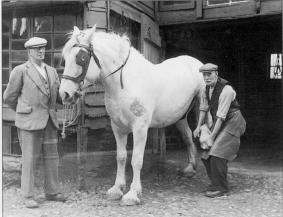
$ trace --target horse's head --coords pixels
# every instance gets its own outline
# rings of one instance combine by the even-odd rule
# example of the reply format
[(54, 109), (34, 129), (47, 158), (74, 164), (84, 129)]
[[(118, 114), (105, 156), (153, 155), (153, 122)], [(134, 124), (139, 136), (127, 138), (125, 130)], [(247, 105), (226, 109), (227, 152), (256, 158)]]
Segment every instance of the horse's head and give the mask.
[(71, 37), (64, 47), (63, 52), (63, 57), (65, 60), (65, 66), (59, 91), (63, 102), (71, 103), (75, 101), (77, 97), (77, 92), (80, 86), (80, 83), (84, 80), (93, 83), (98, 80), (104, 81), (113, 74), (122, 70), (130, 56), (131, 45), (128, 37), (124, 35), (122, 37), (114, 33), (96, 32), (96, 25), (93, 28), (82, 31), (80, 31), (76, 26)]
[[(98, 79), (101, 67), (99, 61), (97, 57), (93, 52), (92, 44), (91, 42), (96, 29), (96, 25), (92, 29), (81, 32), (76, 26), (69, 41), (65, 45), (62, 53), (63, 55), (65, 65), (59, 92), (63, 102), (71, 103), (75, 102), (78, 96), (78, 90), (82, 81), (85, 79), (90, 82), (94, 82)], [(92, 72), (90, 74), (90, 68)]]

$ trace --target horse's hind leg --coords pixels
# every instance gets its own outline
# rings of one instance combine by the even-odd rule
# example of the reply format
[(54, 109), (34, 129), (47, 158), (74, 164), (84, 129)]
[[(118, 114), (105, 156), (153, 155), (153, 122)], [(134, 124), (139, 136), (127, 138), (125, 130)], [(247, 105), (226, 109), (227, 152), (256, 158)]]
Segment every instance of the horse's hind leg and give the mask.
[(185, 143), (187, 147), (188, 157), (188, 165), (184, 168), (183, 172), (185, 176), (191, 177), (195, 175), (196, 171), (196, 156), (197, 152), (196, 147), (193, 141), (192, 136), (192, 132), (189, 126), (186, 118), (181, 120), (180, 120), (176, 123), (177, 129), (181, 132), (183, 140)]
[(111, 121), (111, 124), (114, 135), (116, 140), (117, 152), (117, 171), (116, 178), (114, 186), (107, 191), (107, 195), (109, 199), (113, 200), (117, 200), (121, 198), (123, 194), (122, 190), (124, 189), (126, 185), (125, 176), (125, 168), (127, 157), (126, 142), (127, 144), (127, 134), (123, 134), (115, 124)]
[(142, 124), (136, 124), (136, 125), (133, 130), (133, 135), (134, 143), (133, 147), (132, 160), (131, 162), (133, 170), (133, 179), (130, 188), (129, 192), (123, 196), (121, 203), (121, 205), (135, 205), (140, 204), (140, 199), (137, 197), (141, 194), (142, 190), (140, 176), (140, 172), (142, 168), (143, 164), (143, 160), (147, 135), (148, 127), (144, 125), (146, 124), (140, 123)]

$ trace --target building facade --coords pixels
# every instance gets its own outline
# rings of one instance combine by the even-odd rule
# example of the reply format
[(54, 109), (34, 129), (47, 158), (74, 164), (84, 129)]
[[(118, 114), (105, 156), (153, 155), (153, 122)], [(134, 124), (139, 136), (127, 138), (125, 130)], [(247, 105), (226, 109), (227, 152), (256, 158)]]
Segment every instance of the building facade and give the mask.
[[(204, 62), (212, 62), (220, 66), (220, 75), (232, 82), (237, 92), (243, 113), (247, 120), (247, 130), (244, 138), (247, 144), (280, 144), (281, 121), (282, 98), (282, 0), (198, 0), (176, 1), (111, 1), (106, 1), (2, 1), (2, 88), (4, 92), (11, 70), (17, 65), (27, 61), (27, 54), (23, 44), (31, 36), (45, 37), (49, 42), (46, 51), (46, 63), (55, 67), (61, 76), (63, 69), (60, 64), (61, 58), (61, 51), (68, 38), (68, 33), (72, 31), (74, 24), (81, 29), (89, 28), (96, 24), (98, 29), (104, 31), (114, 31), (121, 34), (126, 33), (130, 38), (133, 46), (141, 52), (152, 62), (158, 63), (164, 59), (184, 54), (193, 56)], [(106, 145), (113, 144), (108, 149), (114, 148), (115, 141), (110, 129), (109, 120), (104, 106), (103, 91), (99, 86), (86, 93), (85, 105), (86, 125), (89, 130), (100, 130), (98, 134), (107, 139), (100, 143)], [(16, 131), (13, 125), (14, 113), (3, 104), (3, 153), (19, 153)], [(181, 137), (173, 125), (165, 129), (167, 144), (182, 144)], [(149, 143), (158, 143), (159, 138), (157, 130), (152, 130), (150, 134)], [(88, 150), (98, 150), (91, 145), (97, 138), (89, 137)]]

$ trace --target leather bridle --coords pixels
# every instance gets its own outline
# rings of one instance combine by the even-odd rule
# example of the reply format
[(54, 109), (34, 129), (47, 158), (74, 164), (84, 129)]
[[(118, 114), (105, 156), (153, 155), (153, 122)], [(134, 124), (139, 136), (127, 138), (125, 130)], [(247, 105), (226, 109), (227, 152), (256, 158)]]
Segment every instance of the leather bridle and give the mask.
[[(102, 68), (98, 58), (94, 53), (92, 44), (91, 44), (88, 46), (81, 44), (76, 44), (72, 47), (79, 47), (84, 49), (80, 49), (76, 56), (76, 64), (81, 66), (82, 68), (82, 73), (76, 77), (71, 76), (62, 74), (62, 79), (70, 80), (76, 83), (78, 83), (80, 84), (84, 79), (86, 75), (91, 57), (93, 57), (95, 62), (100, 70), (102, 70)], [(129, 52), (127, 57), (124, 63), (119, 67), (108, 75), (103, 78), (104, 79), (112, 75), (120, 70), (121, 70), (120, 79), (120, 81), (122, 89), (123, 89), (122, 73), (123, 68), (126, 64), (129, 58), (130, 54), (131, 46), (130, 47)]]

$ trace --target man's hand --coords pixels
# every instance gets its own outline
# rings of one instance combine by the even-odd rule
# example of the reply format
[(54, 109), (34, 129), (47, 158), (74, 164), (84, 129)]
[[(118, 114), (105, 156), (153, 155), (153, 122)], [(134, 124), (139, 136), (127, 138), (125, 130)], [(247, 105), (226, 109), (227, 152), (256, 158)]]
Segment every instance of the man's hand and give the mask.
[(214, 137), (211, 135), (209, 135), (206, 140), (206, 145), (207, 143), (208, 148), (211, 148), (213, 144), (214, 140)]
[(198, 127), (194, 130), (193, 134), (194, 138), (196, 138), (200, 136), (200, 127)]

